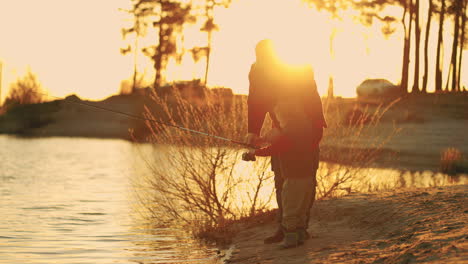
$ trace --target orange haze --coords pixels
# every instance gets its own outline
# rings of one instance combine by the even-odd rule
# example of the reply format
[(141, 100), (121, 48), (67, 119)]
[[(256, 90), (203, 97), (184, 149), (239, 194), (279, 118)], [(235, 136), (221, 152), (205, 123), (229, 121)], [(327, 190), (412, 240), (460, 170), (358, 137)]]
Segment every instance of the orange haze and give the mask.
[[(400, 75), (402, 42), (401, 26), (397, 23), (397, 31), (386, 39), (380, 31), (382, 24), (376, 24), (370, 28), (364, 27), (353, 18), (357, 13), (353, 11), (342, 12), (342, 20), (332, 20), (328, 13), (320, 13), (296, 1), (288, 0), (236, 0), (227, 8), (217, 8), (216, 20), (221, 30), (214, 33), (212, 59), (210, 69), (209, 84), (230, 87), (237, 93), (247, 94), (248, 90), (247, 74), (254, 59), (254, 46), (261, 39), (270, 38), (276, 41), (281, 56), (287, 61), (313, 64), (320, 93), (326, 94), (329, 76), (334, 75), (335, 94), (347, 97), (355, 96), (355, 87), (366, 78), (385, 78), (397, 83)], [(0, 2), (0, 62), (4, 63), (3, 98), (10, 83), (23, 74), (28, 64), (52, 95), (63, 96), (74, 93), (86, 98), (100, 99), (119, 92), (120, 80), (130, 78), (132, 71), (133, 55), (122, 56), (118, 50), (133, 42), (133, 36), (123, 40), (120, 32), (132, 19), (118, 8), (129, 8), (131, 0), (84, 0), (80, 1), (32, 0), (5, 0)], [(190, 54), (185, 54), (182, 66), (177, 66), (174, 61), (170, 62), (167, 72), (167, 81), (204, 77), (204, 59), (195, 64)], [(185, 46), (189, 48), (195, 45), (201, 46), (205, 44), (206, 34), (198, 31), (200, 24), (186, 27)], [(140, 72), (147, 72), (148, 80), (152, 79), (152, 63), (141, 53), (138, 57)], [(330, 56), (330, 35), (334, 31), (334, 56)], [(386, 11), (390, 14), (401, 14), (401, 8), (391, 8)], [(450, 39), (450, 30), (446, 30), (446, 42)], [(434, 25), (432, 37), (436, 35), (437, 29)], [(449, 51), (444, 53), (448, 61)], [(433, 90), (431, 81), (429, 90)]]

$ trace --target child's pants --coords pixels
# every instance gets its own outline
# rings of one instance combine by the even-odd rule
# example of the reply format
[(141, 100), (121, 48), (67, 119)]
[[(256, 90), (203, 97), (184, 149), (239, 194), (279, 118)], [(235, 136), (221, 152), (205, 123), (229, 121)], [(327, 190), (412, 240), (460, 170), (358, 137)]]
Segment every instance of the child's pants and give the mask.
[(277, 192), (277, 200), (279, 207), (280, 218), (281, 224), (286, 230), (307, 229), (310, 212), (311, 207), (315, 199), (316, 187), (316, 173), (318, 166), (319, 149), (315, 150), (316, 151), (297, 154), (291, 153), (280, 154), (276, 160), (277, 165), (275, 171), (275, 177)]
[(282, 189), (282, 202), (283, 212), (282, 219), (282, 226), (288, 231), (293, 231), (299, 229), (306, 229), (308, 225), (307, 224), (309, 213), (315, 192), (315, 179), (311, 177), (305, 178), (290, 178), (285, 180)]

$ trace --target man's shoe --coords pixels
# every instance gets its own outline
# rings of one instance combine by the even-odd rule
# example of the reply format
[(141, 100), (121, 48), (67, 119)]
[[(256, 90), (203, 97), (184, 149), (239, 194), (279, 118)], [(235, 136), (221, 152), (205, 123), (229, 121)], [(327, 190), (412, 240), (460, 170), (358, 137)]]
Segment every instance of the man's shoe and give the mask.
[(284, 234), (282, 228), (278, 228), (274, 235), (266, 238), (264, 241), (265, 244), (269, 244), (278, 243), (284, 240)]
[(283, 241), (280, 245), (280, 248), (284, 249), (293, 248), (298, 246), (302, 244), (300, 240), (300, 236), (299, 232), (295, 231), (296, 232), (285, 232)]

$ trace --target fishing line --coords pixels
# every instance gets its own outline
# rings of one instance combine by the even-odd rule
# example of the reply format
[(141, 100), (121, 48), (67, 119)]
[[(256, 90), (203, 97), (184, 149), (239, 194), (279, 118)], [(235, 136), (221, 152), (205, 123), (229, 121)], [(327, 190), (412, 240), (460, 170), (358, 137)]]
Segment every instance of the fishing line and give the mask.
[(235, 144), (250, 148), (256, 148), (249, 144), (239, 141), (228, 138), (215, 135), (204, 132), (191, 129), (173, 124), (163, 122), (155, 119), (147, 118), (140, 116), (117, 110), (103, 107), (83, 102), (84, 101), (76, 101), (43, 93), (34, 91), (31, 92), (58, 99), (66, 102), (85, 106), (122, 115), (138, 120), (143, 121), (147, 121), (156, 123), (175, 128), (192, 133), (201, 135), (214, 138), (220, 140), (229, 142)]

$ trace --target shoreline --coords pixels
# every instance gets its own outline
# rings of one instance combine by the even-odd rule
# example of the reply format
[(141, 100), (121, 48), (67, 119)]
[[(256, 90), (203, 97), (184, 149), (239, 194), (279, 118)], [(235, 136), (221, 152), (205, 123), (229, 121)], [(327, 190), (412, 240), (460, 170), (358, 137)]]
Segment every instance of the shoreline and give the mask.
[[(385, 160), (381, 162), (378, 161), (365, 169), (386, 170), (391, 170), (400, 172), (402, 174), (421, 174), (429, 172), (434, 175), (439, 174), (447, 174), (440, 171), (439, 164), (439, 156), (435, 155), (434, 154), (433, 159), (436, 163), (431, 163), (425, 162), (414, 165), (413, 162), (419, 162), (417, 153), (407, 152), (398, 153), (398, 159), (402, 160), (406, 158), (403, 163), (396, 162), (392, 163)], [(82, 139), (114, 140), (122, 140), (134, 144), (152, 144), (151, 142), (145, 141), (136, 141), (129, 137), (109, 136), (101, 135), (103, 136), (91, 135), (48, 135), (28, 134), (0, 133), (0, 136), (15, 137), (25, 139), (38, 139), (59, 138)], [(319, 160), (322, 162), (346, 166), (347, 164), (336, 162), (324, 158)], [(452, 175), (447, 175), (454, 178), (461, 177), (466, 177), (467, 173), (460, 173)], [(392, 150), (385, 148), (384, 150), (391, 152)], [(388, 156), (383, 156), (382, 159), (388, 158)], [(393, 151), (391, 155), (395, 155)]]
[[(421, 96), (408, 95), (399, 102), (385, 114), (378, 128), (383, 131), (393, 131), (396, 127), (402, 131), (392, 137), (383, 149), (383, 157), (371, 166), (381, 168), (393, 168), (402, 170), (419, 171), (430, 170), (436, 172), (439, 168), (441, 153), (444, 149), (453, 147), (457, 148), (463, 153), (468, 154), (465, 132), (468, 128), (468, 95), (438, 94), (429, 94)], [(83, 100), (74, 95), (69, 96), (64, 99), (33, 105), (25, 105), (13, 113), (0, 115), (0, 134), (13, 135), (23, 137), (72, 137), (121, 139), (143, 143), (150, 132), (143, 121), (130, 118), (130, 117), (67, 101), (81, 102), (101, 108), (110, 109), (136, 116), (142, 116), (146, 106), (150, 107), (154, 103), (149, 96), (149, 91), (144, 90), (130, 95), (115, 95), (101, 101), (91, 101)], [(330, 101), (324, 98), (324, 104), (328, 104), (332, 112), (341, 109), (345, 113), (359, 103), (361, 108), (370, 103), (355, 98), (349, 99), (337, 98)], [(327, 130), (321, 145), (322, 149), (329, 148), (331, 153), (339, 153), (347, 148), (344, 141), (340, 143), (333, 140), (326, 140)], [(199, 94), (211, 94), (208, 90), (202, 93), (197, 88), (189, 86), (181, 89), (181, 93), (186, 93), (186, 98), (197, 103), (204, 102)], [(246, 99), (245, 95), (236, 95), (226, 91), (221, 100), (232, 100), (236, 98)], [(362, 146), (366, 146), (366, 139), (362, 138)], [(324, 158), (323, 161), (334, 162)]]
[(243, 264), (252, 263), (367, 263), (460, 263), (468, 258), (468, 227), (466, 223), (468, 211), (468, 184), (438, 187), (403, 189), (380, 193), (354, 193), (340, 198), (317, 201), (313, 207), (309, 231), (312, 236), (305, 244), (294, 249), (280, 250), (276, 244), (264, 245), (263, 239), (274, 232), (277, 224), (273, 221), (262, 226), (247, 227), (241, 225), (232, 243), (233, 250), (231, 258), (223, 262)]

